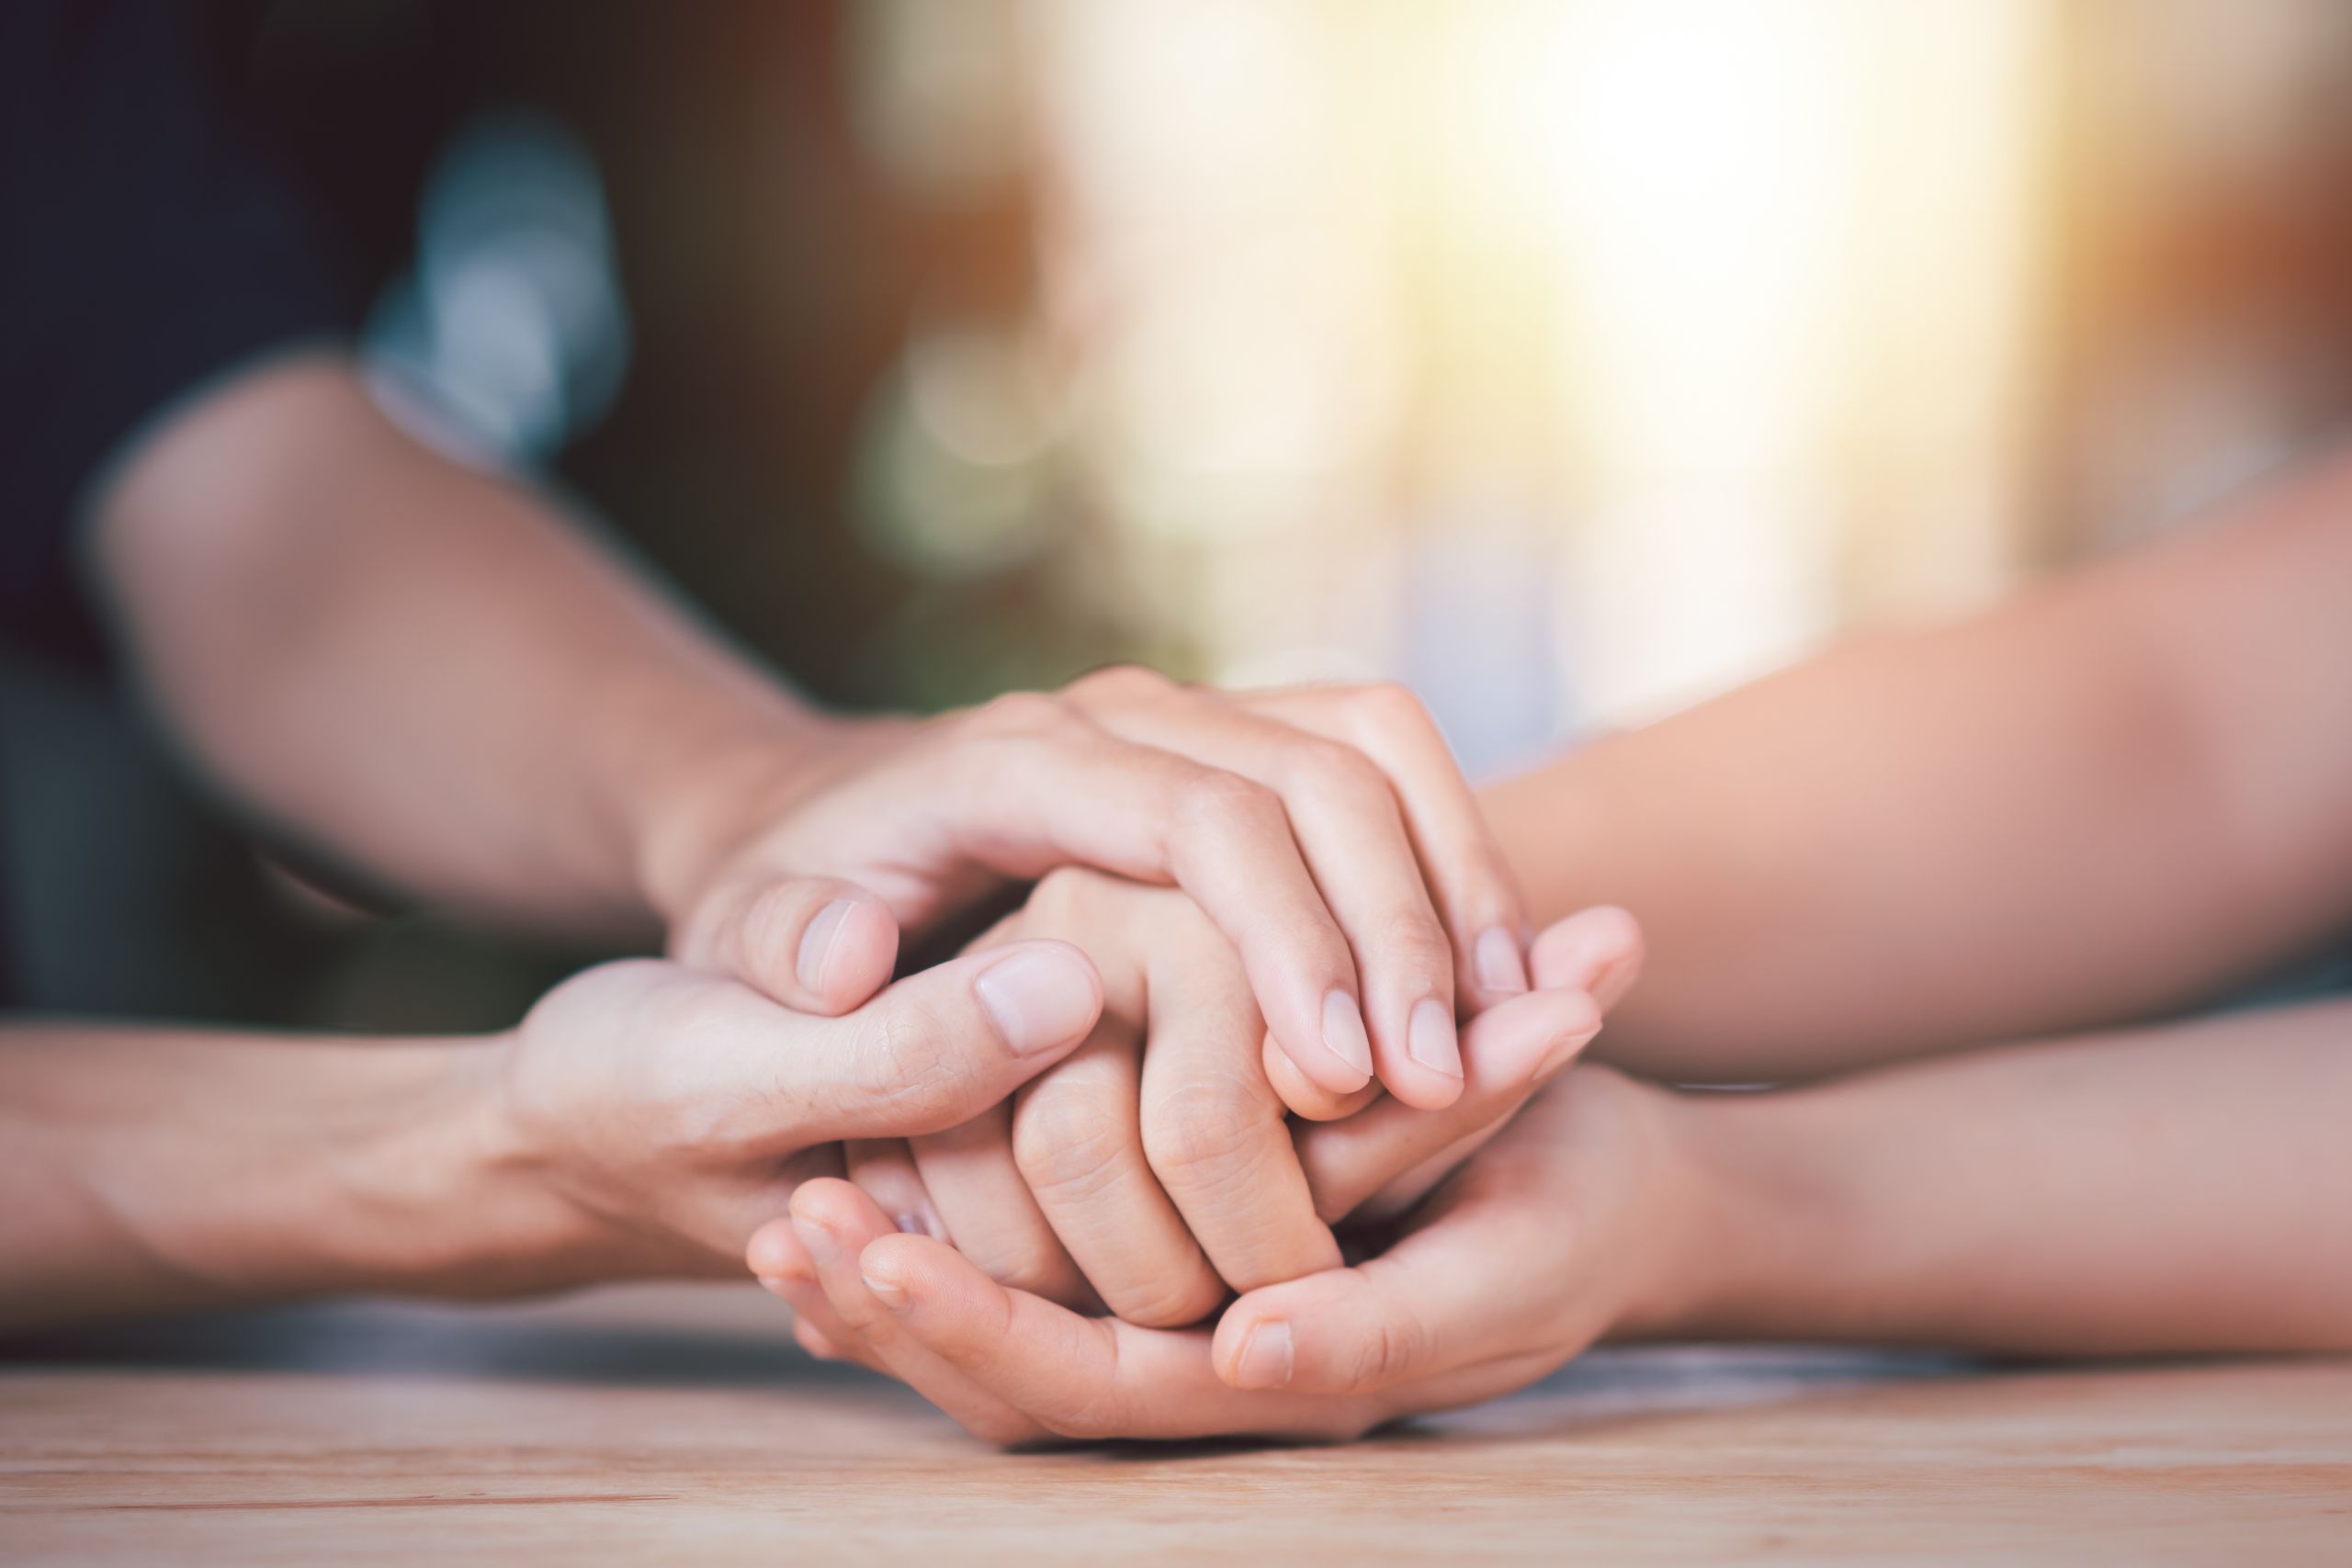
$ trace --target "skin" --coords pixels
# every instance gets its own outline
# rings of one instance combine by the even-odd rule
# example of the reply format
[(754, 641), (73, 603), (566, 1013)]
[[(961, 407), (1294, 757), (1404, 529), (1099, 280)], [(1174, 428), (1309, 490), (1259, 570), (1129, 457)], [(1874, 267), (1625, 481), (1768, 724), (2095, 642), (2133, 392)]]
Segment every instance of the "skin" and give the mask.
[(95, 588), (162, 719), (226, 797), (291, 845), (403, 894), (547, 931), (666, 935), (673, 953), (808, 1012), (839, 1013), (888, 977), (901, 932), (920, 933), (1001, 885), (1074, 862), (1188, 892), (1246, 957), (1253, 990), (1301, 1100), (1353, 1093), (1375, 1078), (1407, 1103), (1441, 1107), (1461, 1092), (1456, 1016), (1525, 989), (1524, 919), (1510, 874), (1435, 729), (1408, 694), (1380, 686), (1227, 696), (1127, 669), (924, 721), (820, 714), (680, 611), (638, 569), (525, 484), (461, 467), (413, 441), (379, 412), (344, 357), (314, 354), (251, 367), (138, 434), (92, 484), (85, 546)]
[(1600, 1338), (1804, 1339), (1967, 1347), (2031, 1356), (2352, 1350), (2352, 1256), (2341, 1220), (2352, 1192), (2340, 1127), (2352, 1094), (2352, 1004), (2338, 1003), (2161, 1029), (2008, 1046), (1886, 1068), (1809, 1089), (1750, 1096), (1689, 1095), (1643, 1084), (1600, 1066), (1574, 1068), (1412, 1215), (1403, 1237), (1374, 1260), (1245, 1293), (1213, 1327), (1169, 1331), (1078, 1314), (995, 1282), (940, 1242), (898, 1233), (856, 1187), (825, 1179), (800, 1188), (792, 1205), (824, 1303), (820, 1329), (915, 1386), (979, 1437), (1001, 1443), (1248, 1434), (1327, 1441), (1524, 1386)]
[[(844, 1171), (899, 1227), (948, 1240), (997, 1280), (1070, 1306), (1104, 1308), (1132, 1322), (1167, 1326), (1202, 1320), (1233, 1290), (1251, 1289), (1340, 1265), (1331, 1224), (1368, 1207), (1395, 1213), (1424, 1194), (1471, 1142), (1492, 1133), (1595, 1036), (1603, 1011), (1632, 986), (1641, 957), (1638, 930), (1622, 910), (1588, 910), (1547, 931), (1535, 947), (1550, 964), (1544, 988), (1498, 1003), (1464, 1030), (1469, 1084), (1453, 1105), (1434, 1113), (1387, 1100), (1327, 1124), (1295, 1125), (1261, 1068), (1263, 1025), (1233, 949), (1183, 895), (1071, 868), (1045, 878), (1024, 908), (985, 942), (1061, 939), (1084, 951), (1103, 980), (1102, 1021), (1081, 1048), (980, 1118), (932, 1135), (851, 1143)], [(790, 1299), (800, 1278), (790, 1226), (775, 1225), (752, 1249)]]
[(1589, 904), (1620, 904), (1640, 917), (1650, 947), (1644, 984), (1611, 1021), (1604, 1058), (1662, 1081), (1786, 1081), (1977, 1043), (2114, 1026), (2177, 1010), (2336, 941), (2352, 924), (2352, 728), (2339, 722), (2352, 635), (2352, 449), (2291, 469), (2165, 542), (2054, 581), (1988, 615), (1915, 633), (1872, 635), (1649, 728), (1609, 738), (1481, 797), (1539, 923)]
[(1526, 1382), (1602, 1335), (1905, 1341), (2042, 1355), (2344, 1349), (2352, 1340), (2352, 1262), (2339, 1224), (2352, 1173), (2340, 1149), (2352, 1015), (2341, 1003), (2158, 1028), (2115, 1025), (2177, 1009), (2326, 943), (2352, 922), (2352, 730), (2331, 721), (2352, 656), (2352, 457), (2336, 456), (2222, 507), (2208, 526), (1953, 627), (1865, 639), (1650, 728), (1611, 739), (1487, 793), (1483, 801), (1539, 917), (1601, 899), (1640, 911), (1652, 961), (1600, 1049), (1624, 1068), (1681, 1082), (1830, 1081), (1753, 1095), (1689, 1098), (1590, 1067), (1545, 1096), (1411, 1218), (1408, 1236), (1373, 1262), (1247, 1292), (1211, 1330), (1176, 1334), (1074, 1314), (999, 1286), (934, 1243), (877, 1228), (872, 1205), (844, 1182), (811, 1183), (794, 1204), (824, 1308), (813, 1337), (906, 1377), (979, 1433), (1002, 1440), (1249, 1432), (1327, 1438)]
[[(536, 492), (424, 449), (380, 416), (343, 359), (313, 355), (253, 367), (140, 434), (93, 486), (87, 545), (94, 581), (161, 716), (224, 794), (290, 843), (413, 896), (538, 929), (610, 933), (663, 926), (679, 965), (608, 966), (559, 987), (511, 1037), (306, 1046), (251, 1036), (28, 1025), (0, 1066), (28, 1132), (7, 1163), (28, 1197), (0, 1238), (12, 1281), (0, 1323), (358, 1288), (503, 1292), (587, 1279), (717, 1269), (811, 1172), (842, 1168), (842, 1141), (929, 1139), (1009, 1104), (1005, 1059), (1004, 1027), (973, 1009), (994, 951), (887, 988), (899, 944), (1002, 883), (1076, 861), (1170, 889), (1135, 940), (1215, 953), (1223, 1015), (1250, 1018), (1244, 1052), (1204, 1083), (1250, 1086), (1261, 1142), (1292, 1161), (1282, 1111), (1331, 1117), (1389, 1096), (1326, 1164), (1364, 1190), (1431, 1180), (1432, 1127), (1453, 1145), (1485, 1134), (1598, 1024), (1583, 994), (1529, 995), (1517, 892), (1441, 739), (1408, 695), (1379, 686), (1224, 696), (1128, 669), (925, 722), (820, 716), (705, 633)], [(1132, 1181), (1055, 1204), (1061, 1228), (1115, 1239), (1118, 1214), (1156, 1202), (1161, 1245), (1193, 1264), (1174, 1292), (1113, 1253), (1102, 1267), (1146, 1316), (1200, 1313), (1223, 1291), (1154, 1175), (1127, 1149)], [(1203, 1215), (1207, 1246), (1248, 1281), (1336, 1258), (1301, 1170), (1283, 1216), (1221, 1216), (1180, 1177), (1170, 1187)], [(1072, 953), (1014, 1011), (1096, 1016), (1101, 978)], [(449, 1213), (482, 1213), (572, 1215), (469, 1242)], [(1085, 1061), (1031, 1103), (1033, 1123), (1118, 1054), (1078, 1039)], [(1485, 1009), (1489, 1059), (1464, 1068), (1456, 1017)], [(1206, 1019), (1162, 1006), (1150, 1028), (1217, 1043)], [(265, 1173), (334, 1165), (298, 1202)], [(1069, 1293), (1092, 1293), (1060, 1253)]]
[(490, 1296), (544, 1291), (605, 1278), (730, 1275), (752, 1228), (782, 1208), (797, 1179), (838, 1169), (842, 1138), (935, 1130), (969, 1119), (1078, 1046), (1092, 1030), (1102, 999), (1090, 964), (1065, 943), (1026, 942), (968, 956), (896, 983), (854, 1018), (815, 1019), (785, 1009), (744, 985), (650, 959), (587, 970), (549, 993), (514, 1031), (488, 1037), (385, 1040), (323, 1039), (44, 1023), (0, 1030), (0, 1178), (13, 1196), (0, 1215), (0, 1327), (358, 1290)]
[[(843, 1145), (942, 1136), (1018, 1103), (1021, 1087), (1080, 1061), (1101, 1037), (1109, 996), (1086, 952), (1060, 942), (1009, 932), (1003, 941), (898, 982), (853, 1014), (831, 1020), (793, 1011), (740, 983), (653, 959), (599, 965), (552, 990), (512, 1032), (469, 1039), (331, 1040), (42, 1023), (0, 1030), (0, 1181), (13, 1196), (0, 1217), (0, 1328), (355, 1291), (495, 1297), (638, 1277), (738, 1277), (744, 1251), (803, 1182), (842, 1173)], [(1464, 1095), (1437, 1113), (1389, 1102), (1351, 1121), (1312, 1126), (1295, 1142), (1262, 1087), (1265, 1174), (1286, 1170), (1291, 1206), (1174, 1179), (1188, 1206), (1153, 1242), (1191, 1248), (1187, 1222), (1212, 1238), (1288, 1227), (1286, 1245), (1321, 1250), (1296, 1265), (1269, 1252), (1265, 1273), (1339, 1261), (1326, 1223), (1416, 1175), (1434, 1149), (1496, 1126), (1598, 1031), (1599, 1006), (1584, 990), (1557, 984), (1498, 1006), (1470, 1028), (1476, 1069)], [(1082, 1249), (1104, 1279), (1149, 1289), (1162, 1266), (1151, 1247), (1120, 1257), (1117, 1222), (1163, 1191), (1140, 1169), (1129, 1188), (1054, 1203), (1054, 1224), (1100, 1237), (1112, 1250)], [(1098, 948), (1127, 986), (1140, 956), (1120, 943), (1159, 935), (1169, 907), (1206, 926), (1175, 893), (1126, 888), (1148, 916)], [(1200, 1316), (1225, 1290), (1192, 1250), (1202, 1299), (1172, 1322)], [(1246, 1008), (1247, 982), (1218, 938), (1223, 976)], [(1254, 1077), (1259, 1025), (1233, 1060)], [(1181, 1073), (1204, 1065), (1180, 1043), (1168, 1053)]]

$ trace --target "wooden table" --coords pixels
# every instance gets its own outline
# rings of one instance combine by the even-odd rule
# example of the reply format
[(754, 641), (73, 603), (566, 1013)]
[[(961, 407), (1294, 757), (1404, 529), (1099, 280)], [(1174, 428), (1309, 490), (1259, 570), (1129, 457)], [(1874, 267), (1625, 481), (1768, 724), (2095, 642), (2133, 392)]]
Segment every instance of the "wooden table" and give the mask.
[(774, 1304), (748, 1288), (620, 1292), (503, 1314), (359, 1305), (130, 1330), (13, 1348), (0, 1363), (0, 1562), (340, 1562), (656, 1561), (892, 1563), (1333, 1561), (1712, 1562), (1725, 1559), (2352, 1563), (2352, 1361), (1985, 1372), (1931, 1359), (1705, 1350), (1600, 1353), (1520, 1397), (1344, 1449), (1278, 1450), (1218, 1445), (1004, 1455), (970, 1442), (910, 1394), (860, 1372), (805, 1361), (781, 1337)]

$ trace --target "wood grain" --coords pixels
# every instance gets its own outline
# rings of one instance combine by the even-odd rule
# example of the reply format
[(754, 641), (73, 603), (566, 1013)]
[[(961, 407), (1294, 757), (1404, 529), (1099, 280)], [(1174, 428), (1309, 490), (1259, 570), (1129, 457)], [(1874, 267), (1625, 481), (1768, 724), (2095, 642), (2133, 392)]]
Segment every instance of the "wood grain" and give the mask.
[(502, 1314), (357, 1305), (118, 1331), (0, 1350), (0, 1562), (340, 1562), (661, 1561), (895, 1563), (1309, 1561), (1709, 1562), (1752, 1555), (1783, 1561), (2352, 1562), (2352, 1362), (2286, 1362), (1984, 1372), (1930, 1359), (1693, 1350), (1600, 1353), (1521, 1396), (1344, 1449), (1276, 1450), (1212, 1445), (1005, 1456), (969, 1442), (903, 1390), (798, 1358), (755, 1291), (626, 1292)]

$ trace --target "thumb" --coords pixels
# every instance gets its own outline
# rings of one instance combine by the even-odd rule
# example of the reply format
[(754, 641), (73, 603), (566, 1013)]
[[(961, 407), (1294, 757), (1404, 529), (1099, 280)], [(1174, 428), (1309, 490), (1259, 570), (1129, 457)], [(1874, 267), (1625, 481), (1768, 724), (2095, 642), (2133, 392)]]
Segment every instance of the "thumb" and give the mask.
[(1101, 978), (1082, 951), (1064, 942), (1032, 941), (972, 953), (897, 982), (863, 1007), (839, 1019), (802, 1021), (807, 1031), (780, 1062), (783, 1092), (807, 1110), (801, 1142), (922, 1135), (957, 1125), (1001, 1102), (1023, 1083), (1074, 1050), (1092, 1032), (1103, 1005)]
[(749, 873), (729, 877), (706, 893), (680, 922), (672, 943), (673, 957), (691, 967), (741, 981), (789, 1009), (827, 1017), (841, 1015), (868, 1000), (889, 979), (897, 956), (899, 933), (895, 919), (882, 899), (854, 884), (831, 877), (791, 877)]
[(1227, 1310), (1214, 1332), (1211, 1353), (1218, 1377), (1229, 1386), (1245, 1390), (1284, 1389), (1327, 1394), (1369, 1393), (1516, 1350), (1532, 1303), (1526, 1260), (1545, 1252), (1540, 1205), (1472, 1199), (1401, 1240), (1386, 1253), (1354, 1268), (1333, 1269), (1244, 1293)]

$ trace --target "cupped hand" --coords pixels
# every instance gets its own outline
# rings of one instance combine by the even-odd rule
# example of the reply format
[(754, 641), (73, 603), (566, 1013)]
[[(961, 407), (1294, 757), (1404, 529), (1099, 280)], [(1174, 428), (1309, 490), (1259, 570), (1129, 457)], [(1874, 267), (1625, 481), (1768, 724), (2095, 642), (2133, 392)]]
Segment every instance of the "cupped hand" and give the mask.
[(1287, 1101), (1308, 1112), (1377, 1079), (1404, 1102), (1434, 1109), (1462, 1092), (1456, 1017), (1527, 990), (1524, 914), (1514, 883), (1442, 737), (1410, 694), (1385, 684), (1230, 694), (1182, 685), (1142, 669), (1118, 667), (1082, 679), (1057, 694), (1019, 694), (933, 720), (849, 725), (814, 769), (747, 747), (743, 761), (695, 769), (697, 784), (654, 849), (646, 878), (672, 919), (673, 957), (740, 979), (802, 1011), (838, 1012), (859, 1002), (889, 975), (901, 932), (923, 932), (1001, 883), (1077, 863), (1186, 891), (1242, 956), (1251, 992), (1280, 1048), (1275, 1083)]
[[(899, 1228), (949, 1241), (995, 1280), (1082, 1311), (1101, 1305), (1133, 1323), (1167, 1327), (1200, 1321), (1227, 1295), (1338, 1267), (1341, 1256), (1330, 1224), (1352, 1214), (1389, 1216), (1418, 1200), (1595, 1036), (1603, 1012), (1631, 984), (1641, 956), (1638, 929), (1618, 909), (1591, 909), (1553, 927), (1536, 944), (1546, 987), (1492, 1007), (1465, 1028), (1466, 1091), (1451, 1106), (1430, 1112), (1387, 1100), (1344, 1120), (1297, 1129), (1261, 1068), (1263, 1029), (1237, 955), (1186, 897), (1069, 869), (1051, 876), (991, 940), (1062, 938), (1083, 949), (1104, 980), (1104, 1011), (1089, 1041), (1001, 1106), (960, 1126), (922, 1137), (852, 1142), (845, 1172)], [(808, 1259), (806, 1220), (780, 1222), (763, 1229), (751, 1248), (752, 1267), (800, 1313), (803, 1343), (824, 1353), (860, 1354), (857, 1344), (835, 1344)]]
[(1402, 1237), (1377, 1258), (1244, 1294), (1213, 1328), (1158, 1329), (1080, 1314), (996, 1282), (953, 1249), (929, 1237), (900, 1234), (857, 1187), (828, 1179), (803, 1187), (793, 1206), (813, 1241), (808, 1261), (835, 1331), (981, 1438), (1000, 1443), (1250, 1435), (1336, 1441), (1407, 1416), (1484, 1400), (1541, 1379), (1601, 1337), (1655, 1332), (1698, 1292), (1706, 1248), (1704, 1190), (1677, 1119), (1673, 1093), (1582, 1065), (1548, 1089), (1408, 1219)]
[(1086, 956), (1066, 943), (1035, 941), (974, 953), (899, 982), (844, 1017), (797, 1014), (743, 985), (652, 959), (609, 964), (582, 973), (548, 993), (501, 1046), (486, 1081), (494, 1157), (570, 1208), (579, 1277), (733, 1273), (754, 1228), (784, 1209), (798, 1181), (840, 1170), (842, 1139), (938, 1131), (968, 1121), (1077, 1048), (1095, 1027), (1102, 986)]

